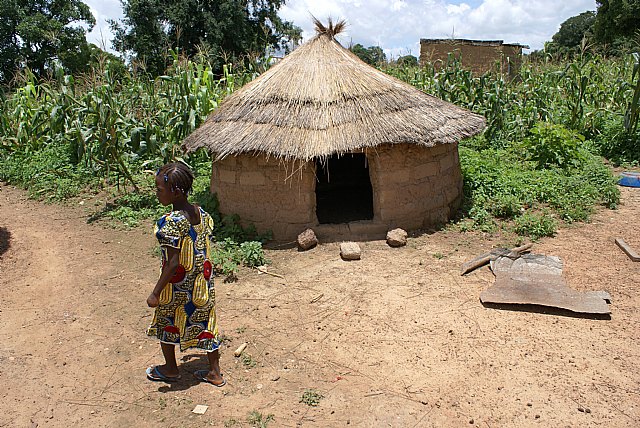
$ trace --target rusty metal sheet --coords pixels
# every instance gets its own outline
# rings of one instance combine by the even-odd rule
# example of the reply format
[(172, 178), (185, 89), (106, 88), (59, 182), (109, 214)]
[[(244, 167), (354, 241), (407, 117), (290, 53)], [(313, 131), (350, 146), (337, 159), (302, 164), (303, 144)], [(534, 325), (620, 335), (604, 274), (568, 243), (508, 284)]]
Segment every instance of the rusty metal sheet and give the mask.
[(562, 262), (558, 257), (530, 254), (514, 260), (504, 257), (492, 261), (491, 267), (496, 277), (495, 284), (480, 294), (481, 303), (500, 304), (522, 304), (537, 305), (568, 310), (577, 313), (600, 314), (611, 314), (610, 309), (607, 303), (611, 299), (608, 293), (600, 291), (590, 292), (579, 292), (568, 287), (562, 275)]

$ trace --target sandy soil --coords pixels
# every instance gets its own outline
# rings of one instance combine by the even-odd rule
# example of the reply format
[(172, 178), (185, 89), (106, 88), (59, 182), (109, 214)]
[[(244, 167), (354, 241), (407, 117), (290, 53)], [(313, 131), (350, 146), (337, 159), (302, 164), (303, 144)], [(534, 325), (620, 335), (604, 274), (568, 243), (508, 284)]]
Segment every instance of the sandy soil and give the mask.
[[(554, 314), (484, 308), (478, 294), (494, 282), (487, 266), (461, 278), (460, 263), (495, 246), (513, 244), (502, 236), (443, 231), (411, 238), (405, 248), (392, 249), (382, 241), (362, 242), (363, 260), (351, 263), (340, 260), (338, 243), (324, 244), (305, 253), (290, 249), (269, 251), (270, 269), (284, 279), (244, 269), (235, 283), (217, 282), (217, 302), (221, 328), (227, 341), (220, 360), (228, 385), (221, 389), (195, 382), (191, 373), (206, 366), (205, 355), (194, 351), (180, 354), (182, 380), (174, 384), (152, 383), (145, 378), (145, 367), (162, 361), (157, 342), (143, 335), (152, 313), (144, 303), (157, 277), (159, 266), (150, 225), (126, 232), (87, 224), (88, 204), (63, 207), (29, 200), (22, 191), (0, 185), (0, 337), (0, 427), (73, 426), (122, 427), (251, 426), (247, 416), (253, 411), (274, 417), (269, 427), (464, 427), (640, 427), (640, 273), (640, 263), (633, 263), (612, 241), (619, 236), (640, 250), (640, 189), (622, 189), (623, 203), (617, 211), (601, 210), (590, 223), (562, 229), (556, 237), (535, 243), (534, 252), (562, 257), (569, 286), (581, 290), (606, 290), (613, 296), (611, 320), (591, 319)], [(304, 392), (311, 389), (324, 396), (314, 408), (300, 401)], [(244, 360), (233, 357), (233, 350), (244, 341), (249, 343)], [(191, 413), (197, 403), (209, 406), (204, 416)]]

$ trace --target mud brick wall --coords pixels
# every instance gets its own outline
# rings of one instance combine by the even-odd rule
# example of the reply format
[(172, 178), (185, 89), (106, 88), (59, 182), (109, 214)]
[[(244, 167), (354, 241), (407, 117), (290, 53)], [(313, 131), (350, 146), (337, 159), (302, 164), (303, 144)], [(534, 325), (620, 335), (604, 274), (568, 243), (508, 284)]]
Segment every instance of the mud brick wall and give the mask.
[(252, 222), (260, 233), (271, 229), (276, 240), (294, 238), (306, 228), (318, 224), (315, 212), (315, 167), (313, 163), (287, 162), (272, 158), (268, 159), (262, 154), (255, 156), (246, 154), (235, 157), (229, 156), (222, 160), (214, 162), (212, 168), (211, 191), (218, 194), (221, 214), (238, 214), (244, 226)]
[[(410, 144), (381, 145), (366, 151), (373, 194), (374, 216), (372, 221), (360, 221), (342, 225), (321, 225), (321, 232), (328, 236), (332, 234), (343, 234), (355, 239), (358, 235), (381, 238), (387, 230), (398, 227), (410, 230), (433, 227), (445, 223), (459, 207), (462, 194), (462, 178), (458, 155), (457, 145), (446, 144), (429, 148)], [(260, 232), (271, 230), (276, 241), (291, 241), (305, 229), (319, 226), (316, 214), (315, 177), (315, 162), (287, 162), (259, 155), (241, 155), (214, 162), (212, 168), (211, 191), (218, 194), (221, 214), (239, 214), (244, 225), (253, 223)]]
[(462, 177), (458, 155), (457, 144), (444, 144), (429, 148), (421, 146), (403, 144), (401, 145), (387, 145), (376, 148), (376, 155), (368, 157), (370, 165), (370, 173), (374, 195), (374, 222), (385, 224), (390, 228), (399, 227), (409, 230), (432, 227), (446, 222), (459, 207), (462, 196)]
[(423, 65), (429, 62), (441, 61), (446, 62), (449, 53), (461, 58), (462, 66), (478, 74), (482, 74), (488, 71), (493, 70), (512, 77), (518, 75), (522, 62), (522, 46), (518, 45), (503, 44), (502, 41), (479, 41), (448, 39), (421, 39), (420, 63)]

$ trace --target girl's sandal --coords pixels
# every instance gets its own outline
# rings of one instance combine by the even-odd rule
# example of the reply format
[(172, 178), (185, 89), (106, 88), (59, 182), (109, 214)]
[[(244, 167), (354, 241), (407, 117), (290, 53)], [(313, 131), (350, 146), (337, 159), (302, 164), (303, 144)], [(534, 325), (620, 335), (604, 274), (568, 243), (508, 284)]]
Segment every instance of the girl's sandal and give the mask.
[(171, 377), (167, 376), (160, 372), (157, 365), (146, 369), (146, 374), (148, 379), (152, 381), (173, 382), (178, 381), (181, 377), (180, 375)]
[(226, 380), (223, 378), (222, 382), (218, 384), (212, 382), (211, 380), (207, 378), (207, 376), (209, 372), (208, 370), (198, 370), (194, 372), (194, 377), (199, 381), (208, 383), (216, 387), (222, 387), (226, 384)]

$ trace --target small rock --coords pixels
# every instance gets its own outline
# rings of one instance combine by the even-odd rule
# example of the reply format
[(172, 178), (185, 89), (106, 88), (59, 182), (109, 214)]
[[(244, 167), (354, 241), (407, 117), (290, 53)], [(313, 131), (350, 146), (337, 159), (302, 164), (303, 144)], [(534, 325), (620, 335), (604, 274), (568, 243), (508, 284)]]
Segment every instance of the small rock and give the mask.
[(529, 407), (533, 406), (532, 405), (532, 403), (531, 402), (527, 402), (526, 406), (527, 405)]
[(340, 244), (340, 253), (341, 257), (345, 260), (360, 260), (361, 256), (361, 250), (358, 244), (353, 242), (345, 242)]
[(580, 412), (584, 412), (586, 410), (581, 406), (576, 409)]
[(590, 408), (586, 408), (584, 409), (585, 413), (589, 414), (590, 412), (591, 414), (591, 410)]
[(396, 228), (388, 232), (386, 236), (387, 244), (392, 247), (398, 247), (405, 246), (407, 242), (407, 237), (408, 235), (406, 231), (400, 228)]
[(297, 243), (298, 247), (301, 251), (305, 251), (312, 248), (316, 246), (318, 242), (315, 232), (309, 228), (304, 231), (298, 235), (297, 239)]
[(540, 417), (539, 413), (538, 415), (537, 413), (535, 416), (535, 419), (539, 419)]
[(474, 419), (470, 419), (469, 422), (469, 424), (474, 424)]
[(280, 377), (279, 375), (276, 375), (272, 377), (271, 380), (272, 381), (277, 381), (281, 378)]

